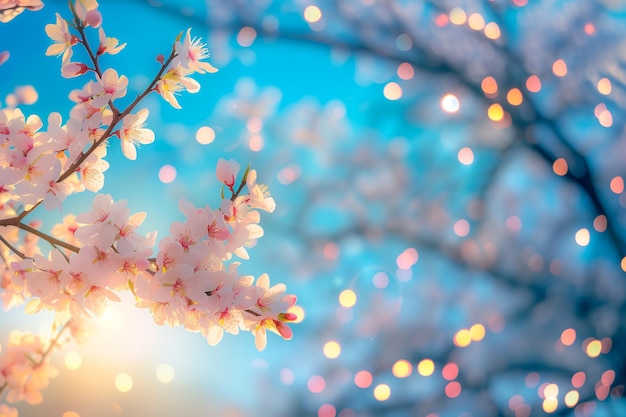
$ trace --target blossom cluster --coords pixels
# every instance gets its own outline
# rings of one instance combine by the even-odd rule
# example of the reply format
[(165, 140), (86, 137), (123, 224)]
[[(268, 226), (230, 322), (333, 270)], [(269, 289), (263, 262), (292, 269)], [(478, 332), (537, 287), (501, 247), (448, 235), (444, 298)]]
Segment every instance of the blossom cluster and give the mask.
[(238, 262), (230, 262), (235, 256), (242, 259), (248, 258), (247, 248), (253, 246), (263, 234), (258, 210), (273, 211), (275, 205), (265, 186), (256, 183), (256, 170), (247, 169), (236, 191), (234, 187), (239, 167), (236, 161), (218, 161), (218, 177), (231, 192), (231, 198), (224, 198), (219, 209), (197, 208), (183, 199), (178, 206), (187, 219), (183, 222), (174, 222), (170, 228), (170, 234), (159, 242), (156, 258), (151, 258), (157, 234), (142, 235), (136, 231), (146, 217), (146, 213), (131, 214), (124, 199), (115, 203), (110, 195), (97, 194), (92, 204), (92, 210), (78, 215), (66, 215), (62, 224), (53, 227), (52, 238), (67, 243), (66, 247), (55, 247), (45, 256), (37, 253), (11, 263), (11, 274), (5, 273), (3, 284), (5, 307), (29, 299), (26, 309), (32, 313), (45, 309), (55, 311), (64, 317), (76, 319), (103, 314), (109, 301), (121, 301), (116, 292), (130, 290), (135, 295), (138, 307), (148, 308), (157, 324), (182, 325), (191, 331), (202, 333), (212, 345), (221, 340), (224, 331), (235, 334), (242, 330), (253, 331), (257, 348), (262, 350), (266, 344), (266, 328), (288, 339), (292, 337), (287, 323), (296, 317), (287, 310), (296, 303), (295, 296), (285, 294), (285, 284), (269, 286), (269, 277), (265, 273), (254, 282), (253, 276), (243, 276), (237, 273)]
[(48, 356), (41, 360), (46, 350), (46, 340), (38, 335), (14, 331), (11, 334), (5, 350), (0, 357), (0, 386), (6, 384), (8, 390), (6, 398), (8, 402), (25, 401), (30, 404), (38, 404), (43, 400), (40, 390), (48, 385), (49, 379), (57, 375), (58, 371), (49, 364)]
[[(58, 376), (58, 370), (50, 364), (49, 354), (55, 350), (62, 349), (71, 339), (81, 343), (85, 342), (85, 335), (88, 327), (84, 320), (70, 320), (63, 324), (60, 328), (56, 328), (56, 334), (49, 340), (43, 336), (27, 332), (12, 331), (4, 350), (0, 347), (0, 390), (7, 390), (6, 399), (9, 403), (23, 401), (31, 404), (39, 404), (43, 398), (40, 390), (48, 386), (50, 379)], [(17, 410), (4, 404), (0, 404), (0, 417), (17, 417)]]
[[(284, 283), (271, 286), (266, 273), (256, 278), (238, 273), (238, 259), (248, 259), (248, 250), (263, 234), (259, 211), (273, 212), (275, 204), (266, 187), (257, 182), (257, 172), (248, 166), (241, 176), (238, 162), (220, 159), (215, 171), (222, 185), (220, 206), (198, 208), (183, 199), (178, 205), (186, 220), (171, 224), (170, 233), (157, 244), (156, 233), (141, 234), (138, 230), (147, 213), (130, 213), (125, 200), (115, 201), (112, 196), (100, 193), (109, 164), (105, 159), (109, 138), (119, 138), (123, 155), (132, 160), (137, 159), (137, 146), (155, 141), (155, 132), (145, 127), (150, 111), (135, 108), (149, 93), (156, 92), (175, 108), (181, 108), (176, 97), (180, 91), (197, 92), (201, 86), (190, 75), (216, 72), (215, 68), (204, 60), (210, 56), (205, 45), (188, 30), (177, 37), (168, 57), (158, 56), (159, 70), (146, 89), (124, 108), (117, 103), (127, 95), (128, 78), (112, 68), (101, 69), (101, 55), (119, 53), (125, 45), (105, 34), (97, 0), (79, 0), (69, 3), (73, 19), (67, 20), (57, 14), (55, 23), (46, 25), (46, 33), (53, 40), (45, 54), (61, 56), (61, 76), (68, 78), (92, 75), (82, 88), (71, 92), (69, 98), (75, 103), (65, 123), (58, 112), (47, 116), (47, 129), (38, 115), (25, 116), (19, 108), (0, 108), (0, 298), (5, 309), (24, 304), (28, 313), (50, 310), (56, 312), (55, 327), (71, 327), (94, 315), (102, 315), (109, 302), (120, 301), (119, 292), (131, 291), (138, 307), (150, 310), (157, 324), (181, 325), (192, 332), (200, 332), (211, 345), (218, 343), (226, 332), (251, 331), (258, 350), (265, 349), (267, 329), (289, 340), (293, 334), (287, 324), (297, 318), (288, 310), (296, 303), (296, 297), (287, 293)], [(31, 336), (13, 336), (4, 352), (0, 352), (0, 394), (8, 388), (7, 401), (39, 402), (39, 391), (55, 373), (47, 364), (47, 355), (59, 344)], [(37, 220), (26, 222), (25, 218), (41, 205), (48, 210), (62, 208), (68, 196), (86, 190), (96, 193), (90, 211), (79, 214), (69, 214), (47, 234)], [(83, 46), (88, 56), (87, 62), (75, 61), (74, 47)], [(90, 28), (98, 32), (98, 47), (92, 47), (85, 32)], [(0, 413), (9, 414), (14, 411), (0, 409)]]
[(8, 22), (24, 11), (26, 9), (34, 11), (40, 10), (43, 6), (42, 0), (2, 0), (0, 3), (0, 22), (4, 23)]

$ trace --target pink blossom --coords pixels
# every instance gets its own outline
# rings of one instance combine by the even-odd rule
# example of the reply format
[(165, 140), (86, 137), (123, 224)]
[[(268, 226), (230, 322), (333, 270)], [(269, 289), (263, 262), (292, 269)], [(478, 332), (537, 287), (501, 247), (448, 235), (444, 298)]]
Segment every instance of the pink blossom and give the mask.
[(118, 53), (126, 46), (126, 42), (120, 45), (118, 39), (111, 37), (106, 37), (104, 30), (101, 26), (98, 31), (100, 44), (97, 50), (97, 55), (101, 55), (107, 53), (113, 55)]
[(228, 161), (220, 157), (217, 164), (216, 173), (218, 180), (228, 187), (231, 192), (234, 191), (234, 186), (238, 172), (239, 172), (240, 166), (236, 161), (232, 159)]
[[(120, 78), (116, 70), (110, 68), (105, 70), (101, 77), (97, 76), (101, 88), (100, 92), (103, 92), (106, 97), (106, 101), (117, 99), (125, 96), (128, 83), (128, 78), (123, 75)], [(95, 92), (98, 94), (99, 90)]]
[(249, 196), (248, 203), (251, 207), (261, 209), (268, 212), (274, 212), (276, 205), (268, 190), (268, 186), (256, 183), (257, 175), (256, 170), (252, 169), (248, 173), (246, 180), (247, 187), (249, 191)]
[(175, 51), (177, 55), (172, 62), (172, 66), (175, 67), (179, 65), (192, 72), (203, 73), (207, 72), (212, 73), (219, 71), (210, 64), (200, 61), (207, 58), (210, 56), (209, 52), (204, 43), (203, 44), (199, 38), (191, 38), (190, 29), (188, 29), (185, 38), (183, 42), (177, 41), (175, 45)]
[(52, 228), (51, 233), (53, 236), (57, 238), (75, 246), (79, 244), (78, 240), (76, 239), (74, 234), (79, 227), (78, 223), (76, 221), (76, 216), (73, 214), (69, 214), (64, 217), (62, 223), (57, 224)]
[(55, 42), (47, 48), (46, 55), (62, 55), (62, 62), (64, 65), (68, 63), (72, 55), (72, 47), (78, 42), (78, 38), (70, 33), (67, 23), (57, 12), (56, 17), (56, 24), (47, 24), (45, 28), (46, 34)]
[(84, 224), (75, 233), (76, 238), (81, 242), (85, 244), (93, 244), (96, 237), (98, 244), (102, 247), (109, 247), (114, 241), (118, 231), (111, 223), (112, 218), (119, 216), (124, 217), (130, 213), (126, 206), (126, 201), (122, 200), (118, 202), (114, 202), (110, 195), (101, 194), (97, 194), (94, 198), (91, 211), (80, 214), (76, 217), (76, 221)]
[(286, 311), (296, 303), (296, 297), (292, 295), (285, 295), (286, 288), (284, 284), (278, 284), (271, 287), (268, 274), (263, 274), (257, 280), (256, 286), (260, 292), (255, 305), (261, 312), (261, 316), (256, 317), (251, 321), (258, 320), (260, 321), (251, 329), (255, 337), (255, 344), (258, 350), (263, 350), (267, 344), (266, 329), (278, 334), (286, 340), (292, 339), (293, 332), (286, 323), (295, 320), (296, 316)]
[(157, 81), (155, 89), (159, 95), (160, 95), (173, 107), (177, 109), (181, 108), (176, 98), (177, 93), (180, 91), (185, 90), (190, 93), (195, 93), (200, 90), (200, 86), (198, 82), (186, 76), (192, 72), (184, 69), (181, 65), (171, 68)]
[(107, 306), (108, 301), (120, 302), (121, 300), (115, 293), (108, 289), (103, 287), (94, 286), (90, 287), (85, 296), (84, 306), (98, 316), (101, 316), (104, 312)]
[(102, 159), (106, 154), (106, 143), (101, 144), (81, 165), (79, 169), (80, 177), (79, 181), (85, 189), (94, 192), (98, 192), (104, 185), (104, 173), (110, 166), (108, 162)]
[(118, 132), (118, 136), (121, 141), (122, 152), (129, 160), (135, 160), (137, 155), (136, 150), (136, 146), (140, 144), (149, 144), (153, 142), (155, 138), (153, 131), (143, 127), (147, 118), (149, 113), (148, 109), (142, 109), (134, 115), (127, 116), (124, 120), (121, 128)]

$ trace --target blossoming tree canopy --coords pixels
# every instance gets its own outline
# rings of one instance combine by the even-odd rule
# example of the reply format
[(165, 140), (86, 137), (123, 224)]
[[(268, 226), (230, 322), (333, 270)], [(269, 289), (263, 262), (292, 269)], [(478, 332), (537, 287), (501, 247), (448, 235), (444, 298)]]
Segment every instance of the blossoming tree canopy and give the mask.
[[(168, 56), (159, 55), (157, 73), (141, 93), (127, 105), (121, 105), (118, 100), (127, 96), (128, 78), (112, 68), (103, 68), (100, 57), (120, 53), (126, 45), (107, 35), (101, 25), (103, 20), (95, 0), (79, 0), (69, 3), (72, 18), (66, 19), (57, 13), (55, 23), (46, 24), (45, 31), (52, 41), (45, 54), (61, 56), (61, 75), (66, 78), (85, 77), (86, 81), (81, 89), (72, 91), (68, 97), (75, 103), (67, 118), (55, 112), (45, 117), (26, 115), (17, 107), (0, 109), (0, 264), (2, 268), (1, 297), (5, 310), (24, 304), (27, 313), (49, 310), (57, 312), (50, 340), (33, 334), (14, 332), (0, 354), (0, 392), (8, 402), (25, 401), (34, 405), (42, 400), (40, 391), (57, 372), (49, 364), (49, 354), (70, 342), (84, 340), (85, 320), (94, 315), (102, 315), (110, 302), (120, 301), (119, 292), (128, 291), (135, 297), (137, 307), (149, 309), (157, 325), (179, 326), (203, 335), (211, 346), (219, 343), (225, 332), (235, 334), (250, 330), (260, 351), (266, 347), (268, 329), (288, 340), (293, 336), (288, 324), (297, 318), (290, 310), (296, 301), (283, 284), (270, 285), (269, 275), (263, 273), (258, 278), (238, 272), (239, 261), (248, 259), (248, 250), (263, 234), (259, 211), (273, 212), (276, 204), (265, 186), (257, 182), (257, 172), (249, 166), (241, 174), (238, 162), (220, 159), (215, 173), (222, 185), (219, 207), (197, 207), (182, 198), (178, 206), (186, 220), (171, 223), (169, 234), (157, 243), (156, 233), (140, 234), (138, 228), (147, 217), (147, 213), (131, 213), (125, 200), (116, 201), (112, 195), (100, 194), (109, 165), (106, 159), (109, 139), (118, 138), (125, 158), (136, 160), (138, 148), (158, 140), (158, 134), (146, 127), (150, 112), (139, 104), (154, 91), (175, 108), (181, 109), (176, 97), (181, 91), (198, 92), (201, 85), (191, 76), (218, 71), (206, 59), (210, 56), (205, 44), (188, 30), (177, 37)], [(8, 22), (25, 9), (38, 10), (43, 3), (33, 0), (2, 2), (0, 9), (1, 22)], [(69, 214), (49, 231), (42, 230), (40, 222), (31, 218), (41, 205), (46, 210), (62, 209)], [(89, 211), (75, 214), (66, 197), (86, 190), (96, 193)], [(87, 62), (75, 61), (75, 47), (85, 48)], [(1, 404), (0, 415), (15, 415), (18, 411)], [(97, 44), (90, 43), (88, 31), (97, 31)]]

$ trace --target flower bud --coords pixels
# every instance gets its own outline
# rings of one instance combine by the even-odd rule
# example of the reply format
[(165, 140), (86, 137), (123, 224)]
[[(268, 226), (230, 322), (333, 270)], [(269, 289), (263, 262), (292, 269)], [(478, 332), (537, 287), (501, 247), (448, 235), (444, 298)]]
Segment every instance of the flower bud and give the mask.
[(102, 23), (102, 16), (98, 10), (94, 9), (87, 12), (84, 20), (86, 24), (95, 28), (99, 28)]
[(69, 62), (62, 67), (62, 76), (66, 78), (72, 78), (84, 74), (89, 70), (88, 66), (82, 63)]

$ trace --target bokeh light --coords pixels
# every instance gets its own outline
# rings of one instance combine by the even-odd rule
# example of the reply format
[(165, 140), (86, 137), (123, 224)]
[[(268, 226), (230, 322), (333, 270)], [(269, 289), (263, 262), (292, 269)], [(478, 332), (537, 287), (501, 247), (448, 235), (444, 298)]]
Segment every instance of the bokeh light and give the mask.
[(401, 98), (403, 93), (401, 88), (400, 85), (394, 82), (390, 82), (385, 85), (383, 92), (384, 95), (388, 100), (393, 101), (397, 100)]
[(620, 194), (624, 192), (624, 181), (622, 177), (620, 176), (616, 176), (611, 179), (610, 184), (610, 188), (612, 192), (616, 194)]
[(526, 87), (530, 92), (537, 93), (541, 90), (541, 82), (538, 76), (534, 74), (528, 77), (526, 81)]
[(407, 62), (404, 62), (399, 65), (397, 69), (397, 73), (398, 77), (404, 80), (409, 80), (413, 78), (415, 74), (414, 68), (411, 64)]
[(156, 371), (156, 377), (158, 381), (165, 384), (170, 382), (174, 379), (175, 373), (174, 368), (168, 364), (164, 363), (157, 366)]
[(308, 5), (304, 10), (304, 17), (307, 22), (312, 23), (318, 22), (322, 17), (322, 13), (319, 7), (318, 7), (314, 5)]
[(215, 136), (215, 132), (211, 127), (207, 126), (201, 126), (196, 132), (196, 141), (202, 145), (206, 145), (211, 143), (215, 140), (216, 134)]
[(498, 40), (501, 36), (501, 32), (500, 28), (497, 23), (493, 22), (488, 22), (490, 23), (487, 23), (484, 29), (485, 36), (489, 39), (494, 40)]
[(496, 81), (493, 76), (488, 76), (483, 79), (481, 83), (481, 87), (484, 93), (487, 97), (494, 98), (497, 96), (498, 90), (498, 86)]
[(458, 7), (453, 7), (455, 8), (452, 8), (449, 14), (450, 22), (451, 22), (456, 25), (461, 25), (465, 23), (467, 19), (467, 18), (466, 14), (464, 10)]
[(478, 13), (473, 13), (469, 16), (468, 20), (468, 24), (471, 29), (478, 31), (483, 30), (485, 26), (485, 21), (482, 15)]
[(471, 334), (469, 330), (467, 329), (460, 329), (454, 336), (454, 344), (459, 347), (464, 347), (469, 346), (472, 340)]
[(406, 360), (402, 359), (395, 362), (392, 367), (392, 373), (395, 377), (400, 378), (405, 378), (411, 375), (412, 371), (412, 364)]
[(249, 143), (248, 143), (250, 150), (251, 150), (255, 152), (259, 152), (263, 149), (265, 145), (265, 141), (261, 135), (252, 135), (249, 139)]
[(417, 250), (414, 248), (406, 248), (401, 254), (397, 256), (396, 261), (398, 268), (405, 270), (409, 269), (418, 262), (419, 256)]
[(117, 390), (123, 393), (129, 392), (133, 387), (133, 380), (131, 376), (126, 373), (118, 373), (115, 378), (114, 384)]
[(500, 121), (504, 118), (504, 111), (501, 105), (497, 103), (492, 103), (489, 107), (487, 111), (487, 114), (490, 120), (497, 122)]
[(602, 350), (602, 345), (600, 340), (592, 340), (584, 347), (585, 351), (589, 357), (594, 358), (598, 357), (601, 354)]
[(374, 286), (380, 289), (383, 289), (387, 287), (389, 283), (389, 277), (386, 273), (382, 272), (377, 272), (372, 278)]
[(471, 337), (472, 341), (477, 342), (483, 340), (486, 334), (486, 330), (483, 324), (478, 323), (473, 325), (472, 325), (469, 330)]
[(338, 357), (341, 353), (341, 347), (339, 343), (336, 341), (333, 340), (326, 342), (323, 347), (323, 352), (326, 357), (330, 359), (334, 359)]
[(589, 244), (590, 240), (590, 234), (588, 229), (586, 228), (582, 228), (577, 231), (575, 235), (575, 239), (576, 243), (580, 246), (586, 246)]
[(553, 73), (558, 77), (562, 77), (566, 76), (568, 71), (567, 66), (567, 65), (563, 59), (558, 59), (553, 63), (552, 68)]
[(339, 295), (339, 302), (342, 307), (348, 308), (352, 307), (356, 304), (357, 300), (357, 298), (356, 294), (353, 290), (349, 289), (347, 289), (342, 291)]
[(334, 242), (330, 242), (326, 244), (325, 244), (323, 248), (323, 251), (324, 257), (330, 260), (335, 260), (339, 258), (340, 253), (340, 249), (338, 244)]
[(317, 375), (313, 375), (308, 379), (307, 386), (310, 392), (311, 392), (315, 394), (321, 393), (324, 389), (326, 384), (325, 379), (321, 376)]
[(423, 376), (429, 376), (433, 374), (435, 369), (435, 365), (432, 359), (431, 359), (425, 358), (427, 359), (423, 359), (418, 363), (417, 368), (418, 373)]
[(574, 388), (581, 388), (584, 384), (586, 380), (586, 376), (585, 372), (581, 371), (578, 371), (573, 375), (571, 379), (571, 383)]
[(576, 339), (576, 333), (575, 329), (571, 328), (569, 328), (562, 331), (560, 339), (562, 344), (566, 346), (572, 346)]
[(456, 398), (461, 394), (462, 388), (461, 384), (457, 381), (452, 381), (448, 383), (447, 383), (444, 389), (444, 391), (447, 397), (452, 398)]
[(65, 355), (65, 364), (67, 368), (71, 370), (75, 370), (80, 368), (82, 364), (82, 357), (78, 352), (74, 351), (68, 351)]
[(474, 154), (471, 148), (467, 147), (464, 147), (458, 152), (457, 157), (460, 163), (464, 165), (469, 165), (473, 163), (474, 161)]
[(544, 412), (547, 413), (553, 413), (557, 410), (558, 406), (558, 399), (555, 397), (547, 397), (543, 400), (542, 407)]
[(459, 100), (455, 95), (451, 94), (447, 94), (442, 97), (441, 102), (441, 107), (445, 112), (450, 113), (454, 113), (458, 112), (460, 108), (460, 104)]
[(599, 92), (604, 95), (608, 95), (611, 94), (612, 90), (612, 85), (611, 81), (607, 78), (606, 77), (601, 79), (597, 82), (597, 86), (598, 92)]
[(321, 405), (318, 411), (318, 417), (335, 417), (336, 415), (336, 410), (334, 406), (330, 404), (324, 404), (322, 405)]
[(363, 370), (356, 373), (354, 378), (354, 382), (357, 387), (364, 389), (370, 387), (373, 381), (373, 379), (372, 374), (368, 371)]
[(375, 387), (373, 392), (374, 396), (375, 399), (379, 401), (385, 401), (389, 399), (391, 395), (391, 390), (388, 384), (380, 384)]
[(453, 362), (450, 362), (445, 365), (442, 370), (442, 374), (443, 378), (450, 381), (456, 379), (459, 373), (459, 369), (457, 364)]
[(567, 174), (568, 170), (568, 166), (567, 161), (563, 158), (559, 158), (554, 161), (554, 162), (552, 167), (555, 174), (560, 176), (564, 176)]
[(507, 93), (507, 100), (510, 104), (514, 106), (518, 106), (522, 104), (523, 100), (522, 91), (517, 88), (511, 88)]
[(175, 167), (171, 165), (167, 164), (162, 166), (159, 170), (158, 175), (159, 180), (163, 183), (168, 184), (166, 183), (171, 183), (175, 180), (177, 175), (177, 171)]
[(469, 235), (470, 231), (470, 226), (469, 222), (465, 219), (459, 219), (454, 223), (453, 228), (455, 234), (460, 237), (465, 237)]
[(245, 26), (239, 30), (237, 37), (237, 41), (240, 46), (245, 47), (250, 47), (253, 43), (257, 37), (257, 33), (255, 29), (249, 26)]

